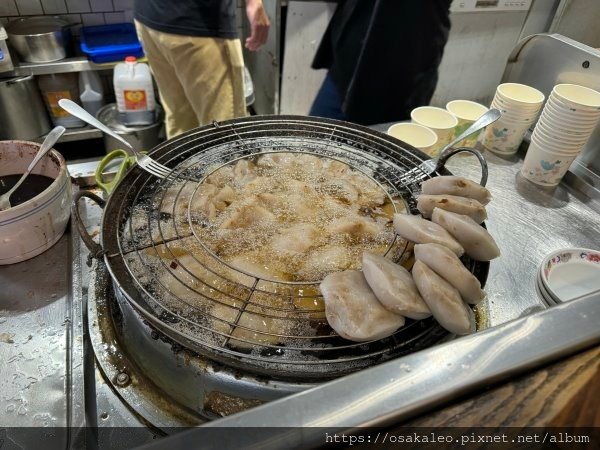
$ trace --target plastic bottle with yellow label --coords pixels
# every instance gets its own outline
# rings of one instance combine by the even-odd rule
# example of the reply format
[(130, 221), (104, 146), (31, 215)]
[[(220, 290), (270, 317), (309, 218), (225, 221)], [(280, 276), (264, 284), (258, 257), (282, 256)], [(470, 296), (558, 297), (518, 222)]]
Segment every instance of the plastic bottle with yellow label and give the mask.
[(85, 126), (84, 122), (68, 113), (58, 105), (58, 101), (64, 98), (72, 100), (79, 103), (79, 91), (77, 74), (71, 73), (62, 73), (58, 74), (40, 75), (38, 78), (38, 84), (48, 111), (54, 126), (62, 126), (66, 128), (77, 128)]
[(121, 122), (126, 125), (146, 125), (154, 123), (155, 119), (155, 99), (152, 78), (148, 65), (144, 63), (139, 63), (135, 57), (130, 56), (126, 58), (124, 63), (120, 63), (115, 66), (113, 80), (118, 111)]

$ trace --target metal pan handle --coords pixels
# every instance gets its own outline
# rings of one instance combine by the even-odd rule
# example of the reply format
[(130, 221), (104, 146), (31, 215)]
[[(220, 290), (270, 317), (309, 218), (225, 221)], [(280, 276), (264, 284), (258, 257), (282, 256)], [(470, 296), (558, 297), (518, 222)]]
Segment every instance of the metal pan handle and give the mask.
[(488, 179), (488, 166), (486, 161), (482, 154), (477, 150), (473, 148), (465, 147), (451, 149), (440, 156), (435, 167), (435, 172), (445, 168), (445, 165), (450, 158), (455, 155), (462, 152), (467, 152), (471, 153), (477, 157), (481, 166), (482, 177), (481, 178), (480, 184), (485, 187)]
[(91, 258), (101, 258), (105, 252), (100, 244), (96, 243), (89, 234), (79, 212), (79, 202), (83, 196), (95, 202), (100, 208), (104, 208), (106, 202), (100, 197), (88, 191), (79, 191), (74, 196), (72, 206), (72, 213), (80, 235), (85, 245), (90, 253), (88, 260), (89, 263)]

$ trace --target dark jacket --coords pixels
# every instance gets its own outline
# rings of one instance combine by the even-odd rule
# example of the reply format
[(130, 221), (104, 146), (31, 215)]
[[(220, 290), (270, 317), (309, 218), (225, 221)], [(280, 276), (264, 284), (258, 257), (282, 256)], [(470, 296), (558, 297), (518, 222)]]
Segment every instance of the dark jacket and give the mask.
[(451, 0), (340, 0), (317, 51), (313, 64), (313, 69), (326, 68), (344, 100), (342, 108), (349, 121), (365, 124), (372, 124), (408, 119), (412, 108), (428, 104), (437, 84), (437, 69), (441, 61), (450, 30), (449, 9)]

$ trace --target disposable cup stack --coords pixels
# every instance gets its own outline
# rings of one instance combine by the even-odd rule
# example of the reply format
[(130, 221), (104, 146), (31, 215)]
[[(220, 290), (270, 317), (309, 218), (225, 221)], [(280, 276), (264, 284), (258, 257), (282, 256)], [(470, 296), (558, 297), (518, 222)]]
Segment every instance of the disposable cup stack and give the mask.
[(553, 186), (558, 185), (571, 164), (584, 147), (600, 119), (600, 93), (590, 88), (571, 84), (559, 84), (554, 87), (533, 132), (528, 150), (521, 171), (522, 176), (531, 181), (540, 185)]
[(544, 94), (538, 90), (526, 85), (515, 83), (505, 83), (498, 86), (491, 107), (501, 110), (502, 115), (500, 119), (487, 127), (481, 138), (482, 145), (490, 151), (502, 155), (511, 155), (517, 152), (527, 131), (536, 121), (545, 99)]

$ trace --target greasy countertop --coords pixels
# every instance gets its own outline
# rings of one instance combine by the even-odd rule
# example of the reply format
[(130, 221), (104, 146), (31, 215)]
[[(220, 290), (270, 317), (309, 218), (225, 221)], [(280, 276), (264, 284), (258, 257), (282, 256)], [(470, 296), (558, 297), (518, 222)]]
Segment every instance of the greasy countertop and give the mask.
[[(85, 327), (81, 320), (81, 290), (87, 288), (74, 280), (81, 264), (79, 241), (71, 228), (52, 249), (32, 260), (8, 266), (0, 266), (0, 347), (0, 426), (80, 426), (83, 422), (83, 335)], [(488, 208), (487, 226), (502, 250), (502, 256), (491, 263), (486, 289), (488, 306), (487, 326), (494, 326), (545, 308), (535, 291), (535, 274), (542, 259), (551, 251), (566, 247), (598, 248), (600, 241), (599, 202), (576, 191), (570, 179), (553, 189), (541, 188), (518, 176), (522, 155), (504, 159), (486, 152), (490, 171), (488, 185), (494, 197)], [(488, 426), (546, 425), (560, 422), (562, 416), (598, 426), (598, 414), (585, 415), (586, 408), (593, 408), (585, 391), (598, 392), (600, 350), (596, 348), (531, 373), (478, 396), (412, 422), (418, 425), (480, 425), (484, 417)], [(447, 167), (456, 174), (479, 180), (479, 166), (471, 156), (455, 156)], [(517, 392), (524, 397), (520, 404), (511, 399)], [(66, 443), (74, 437), (65, 435), (60, 438)]]

